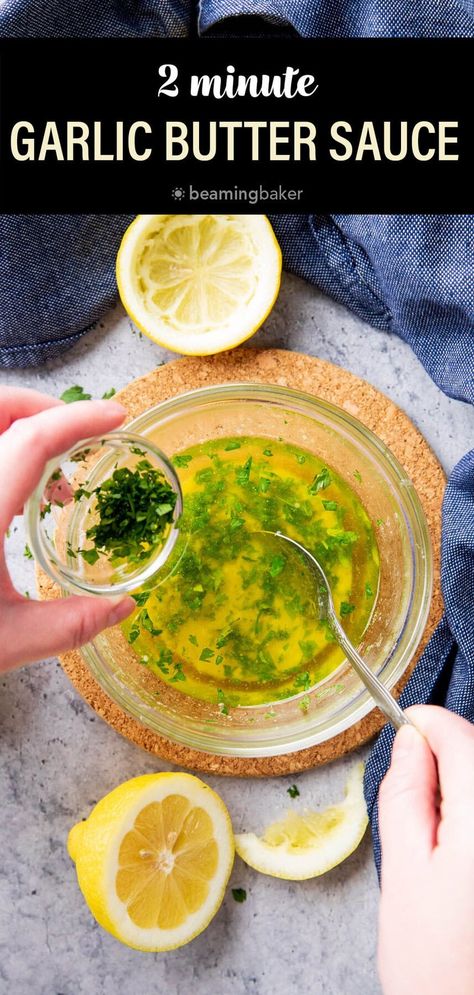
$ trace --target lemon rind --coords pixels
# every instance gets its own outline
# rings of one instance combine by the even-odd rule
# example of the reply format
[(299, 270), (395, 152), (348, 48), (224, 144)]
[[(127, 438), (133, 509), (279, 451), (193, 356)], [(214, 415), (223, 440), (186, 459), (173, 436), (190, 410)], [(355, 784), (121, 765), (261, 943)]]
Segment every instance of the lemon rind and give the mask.
[[(97, 804), (86, 822), (71, 831), (68, 843), (69, 854), (76, 862), (76, 869), (79, 885), (90, 910), (101, 926), (124, 944), (140, 951), (159, 952), (175, 949), (191, 941), (207, 927), (221, 905), (234, 861), (234, 843), (230, 816), (224, 804), (217, 794), (194, 775), (182, 773), (160, 773), (135, 778), (119, 786)], [(201, 805), (212, 818), (219, 855), (217, 870), (212, 879), (209, 894), (202, 906), (195, 912), (190, 914), (183, 924), (173, 929), (142, 929), (130, 919), (125, 904), (117, 898), (115, 886), (120, 845), (125, 834), (131, 829), (140, 810), (152, 801), (161, 801), (169, 794), (182, 793), (194, 805)], [(92, 847), (87, 844), (88, 833), (92, 842)]]
[(337, 827), (329, 832), (324, 844), (299, 849), (303, 852), (294, 853), (295, 849), (288, 843), (283, 843), (276, 846), (266, 843), (264, 839), (253, 833), (242, 833), (235, 836), (236, 852), (248, 865), (261, 873), (287, 880), (305, 880), (320, 876), (344, 861), (357, 849), (365, 833), (368, 823), (368, 817), (363, 792), (363, 764), (357, 764), (347, 782), (344, 800), (336, 806), (330, 807), (344, 813), (344, 817)]
[[(272, 227), (266, 215), (228, 215), (240, 219), (252, 219), (252, 224), (260, 226), (262, 239), (265, 243), (265, 279), (268, 290), (264, 296), (264, 305), (260, 308), (250, 308), (247, 314), (248, 322), (243, 329), (237, 330), (234, 326), (222, 327), (193, 335), (188, 332), (168, 328), (165, 323), (151, 318), (140, 305), (139, 298), (132, 299), (133, 295), (126, 290), (126, 277), (133, 268), (133, 259), (139, 237), (143, 236), (149, 226), (158, 219), (166, 218), (168, 215), (138, 215), (125, 232), (117, 255), (116, 266), (116, 276), (119, 293), (123, 306), (136, 327), (146, 336), (157, 344), (173, 352), (185, 355), (213, 355), (236, 347), (249, 339), (261, 326), (271, 312), (280, 289), (282, 260), (281, 251)], [(239, 311), (238, 317), (239, 323), (243, 315)]]

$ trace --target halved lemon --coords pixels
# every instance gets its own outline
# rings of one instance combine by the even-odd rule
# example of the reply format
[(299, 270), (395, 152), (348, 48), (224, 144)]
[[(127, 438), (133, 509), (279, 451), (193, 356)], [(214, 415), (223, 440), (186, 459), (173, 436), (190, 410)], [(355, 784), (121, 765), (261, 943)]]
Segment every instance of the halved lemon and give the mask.
[(358, 764), (351, 773), (346, 786), (345, 797), (343, 801), (320, 812), (299, 813), (290, 811), (285, 818), (269, 825), (261, 838), (250, 832), (236, 835), (235, 842), (237, 852), (244, 861), (261, 873), (289, 880), (301, 880), (319, 876), (345, 860), (358, 846), (365, 832), (368, 822), (367, 812), (363, 792), (363, 764)]
[(78, 881), (89, 909), (98, 922), (124, 944), (144, 951), (163, 951), (182, 946), (205, 929), (220, 907), (234, 861), (234, 844), (231, 823), (226, 807), (217, 794), (195, 776), (182, 773), (158, 773), (135, 778), (124, 783), (105, 796), (95, 807), (87, 820), (74, 826), (69, 833), (68, 852), (75, 862)]
[(281, 252), (270, 223), (264, 215), (139, 215), (125, 232), (117, 257), (116, 276), (122, 303), (137, 327), (153, 340), (171, 350), (189, 355), (208, 355), (233, 348), (256, 332), (272, 308), (279, 289), (281, 274)]

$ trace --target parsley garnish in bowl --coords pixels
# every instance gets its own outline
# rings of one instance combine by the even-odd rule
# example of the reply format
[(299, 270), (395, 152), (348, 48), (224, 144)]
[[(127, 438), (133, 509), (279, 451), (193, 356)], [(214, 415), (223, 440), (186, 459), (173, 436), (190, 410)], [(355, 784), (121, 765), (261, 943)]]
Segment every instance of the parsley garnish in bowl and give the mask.
[(177, 495), (162, 473), (153, 467), (147, 459), (141, 459), (133, 470), (127, 467), (118, 468), (89, 495), (95, 498), (94, 510), (98, 520), (86, 532), (86, 537), (94, 543), (91, 550), (77, 550), (88, 563), (95, 563), (101, 554), (107, 555), (114, 560), (125, 560), (131, 563), (137, 563), (151, 556), (157, 545), (161, 545), (168, 526), (172, 522)]

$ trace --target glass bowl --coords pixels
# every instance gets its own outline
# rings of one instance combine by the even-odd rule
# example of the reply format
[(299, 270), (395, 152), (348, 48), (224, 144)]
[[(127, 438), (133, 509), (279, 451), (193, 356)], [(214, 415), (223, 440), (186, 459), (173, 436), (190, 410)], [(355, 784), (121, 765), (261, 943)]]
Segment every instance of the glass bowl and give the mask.
[[(134, 420), (128, 428), (165, 452), (169, 458), (186, 447), (221, 437), (250, 435), (283, 440), (315, 453), (344, 479), (358, 495), (376, 528), (380, 559), (380, 582), (376, 604), (358, 650), (388, 688), (393, 686), (406, 669), (420, 641), (428, 615), (432, 585), (432, 558), (428, 529), (419, 498), (406, 473), (385, 444), (346, 411), (313, 396), (278, 386), (250, 384), (227, 384), (191, 391), (163, 402)], [(300, 750), (332, 738), (363, 718), (374, 707), (372, 699), (346, 661), (310, 691), (269, 705), (229, 708), (225, 715), (219, 705), (195, 700), (164, 683), (142, 665), (119, 627), (105, 631), (80, 651), (96, 680), (119, 707), (154, 732), (194, 749), (217, 755), (248, 757), (269, 756)]]
[[(165, 580), (166, 564), (179, 538), (178, 521), (182, 511), (182, 492), (176, 470), (161, 450), (149, 440), (131, 433), (119, 431), (83, 440), (67, 452), (47, 463), (38, 485), (25, 506), (25, 519), (29, 544), (36, 561), (63, 589), (73, 593), (116, 596), (136, 589), (152, 576)], [(144, 460), (175, 493), (175, 505), (160, 542), (136, 562), (100, 556), (95, 552), (92, 540), (87, 538), (87, 529), (96, 522), (94, 491), (118, 469), (126, 468), (134, 471)]]

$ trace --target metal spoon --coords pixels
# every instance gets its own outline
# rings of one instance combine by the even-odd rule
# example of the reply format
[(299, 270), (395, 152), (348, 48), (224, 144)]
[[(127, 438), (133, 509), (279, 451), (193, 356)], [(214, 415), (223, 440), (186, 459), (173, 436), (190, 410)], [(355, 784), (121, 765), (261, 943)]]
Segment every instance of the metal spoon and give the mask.
[(320, 618), (327, 621), (335, 638), (376, 703), (396, 730), (405, 724), (414, 726), (413, 722), (408, 718), (393, 696), (366, 664), (346, 635), (336, 614), (331, 591), (327, 578), (319, 562), (306, 548), (296, 541), (278, 531), (271, 534), (289, 543), (300, 551), (309, 562), (316, 577)]

